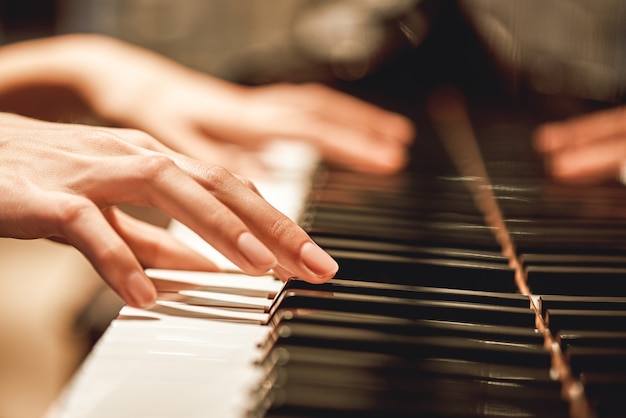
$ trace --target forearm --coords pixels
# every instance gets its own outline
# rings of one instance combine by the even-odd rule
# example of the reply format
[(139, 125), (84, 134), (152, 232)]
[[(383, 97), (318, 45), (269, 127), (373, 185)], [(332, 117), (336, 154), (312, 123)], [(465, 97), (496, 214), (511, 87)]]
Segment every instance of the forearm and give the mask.
[(0, 94), (17, 89), (40, 85), (67, 87), (80, 91), (86, 84), (88, 63), (85, 58), (81, 58), (85, 51), (83, 47), (86, 43), (82, 36), (74, 35), (40, 39), (9, 44), (0, 48)]
[[(125, 115), (137, 110), (138, 100), (146, 100), (158, 86), (171, 81), (191, 77), (199, 77), (198, 73), (162, 56), (142, 48), (106, 36), (85, 34), (73, 34), (21, 42), (0, 47), (0, 95), (27, 88), (42, 86), (52, 86), (71, 90), (82, 98), (97, 115), (114, 122), (123, 124)], [(211, 82), (219, 85), (221, 81), (204, 76), (203, 83)]]

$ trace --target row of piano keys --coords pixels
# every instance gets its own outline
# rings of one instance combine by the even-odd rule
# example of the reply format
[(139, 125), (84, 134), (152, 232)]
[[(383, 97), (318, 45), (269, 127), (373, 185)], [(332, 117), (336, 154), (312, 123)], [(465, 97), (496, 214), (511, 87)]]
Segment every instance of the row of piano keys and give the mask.
[[(479, 124), (478, 134), (493, 188), (521, 260), (537, 311), (529, 310), (530, 298), (517, 292), (514, 272), (494, 241), (493, 232), (476, 209), (462, 179), (451, 170), (437, 145), (422, 138), (415, 151), (413, 170), (396, 177), (374, 178), (352, 173), (324, 170), (313, 190), (304, 224), (311, 236), (340, 262), (339, 278), (322, 287), (292, 282), (277, 300), (279, 314), (274, 314), (262, 364), (268, 369), (258, 416), (285, 417), (340, 416), (531, 417), (620, 417), (626, 414), (622, 396), (626, 389), (626, 253), (625, 192), (621, 184), (589, 187), (557, 185), (546, 180), (528, 141), (532, 124), (500, 118), (498, 124)], [(545, 334), (536, 331), (537, 320), (548, 327)]]
[[(532, 124), (499, 118), (498, 124), (482, 123), (477, 129), (492, 185), (527, 274), (537, 312), (530, 309), (530, 298), (518, 292), (513, 272), (477, 209), (462, 179), (454, 170), (434, 135), (423, 131), (414, 151), (413, 166), (398, 176), (378, 177), (321, 168), (317, 173), (301, 223), (314, 239), (337, 259), (341, 267), (336, 279), (325, 285), (310, 285), (294, 279), (271, 294), (259, 320), (265, 326), (220, 322), (226, 331), (199, 331), (200, 323), (216, 322), (197, 299), (187, 303), (188, 318), (172, 317), (172, 304), (156, 309), (158, 326), (126, 312), (100, 342), (93, 357), (106, 358), (106, 368), (120, 361), (121, 352), (110, 348), (119, 339), (133, 339), (118, 330), (127, 326), (139, 334), (152, 327), (190, 327), (189, 339), (223, 338), (237, 328), (249, 334), (239, 345), (260, 341), (259, 347), (247, 349), (234, 348), (211, 366), (188, 358), (202, 355), (205, 346), (190, 348), (187, 340), (169, 348), (168, 357), (153, 348), (146, 362), (144, 344), (126, 365), (148, 363), (117, 379), (100, 370), (102, 362), (91, 361), (74, 386), (105, 376), (119, 386), (98, 397), (98, 406), (82, 416), (135, 416), (143, 409), (136, 397), (145, 397), (143, 410), (151, 416), (167, 416), (173, 409), (185, 416), (223, 416), (223, 409), (207, 406), (216, 402), (233, 403), (216, 387), (232, 388), (232, 375), (248, 365), (255, 371), (246, 377), (245, 393), (237, 393), (237, 415), (253, 417), (315, 417), (319, 416), (400, 417), (624, 417), (626, 410), (621, 398), (626, 389), (626, 291), (621, 283), (626, 277), (625, 223), (619, 209), (626, 203), (626, 192), (619, 184), (592, 188), (558, 186), (544, 180), (539, 162), (532, 156), (527, 140)], [(546, 335), (536, 330), (538, 317), (555, 343), (546, 347)], [(563, 369), (571, 373), (573, 385), (563, 386)], [(555, 352), (566, 368), (556, 368)], [(158, 341), (164, 334), (150, 334), (146, 338)], [(186, 384), (184, 391), (174, 389)]]

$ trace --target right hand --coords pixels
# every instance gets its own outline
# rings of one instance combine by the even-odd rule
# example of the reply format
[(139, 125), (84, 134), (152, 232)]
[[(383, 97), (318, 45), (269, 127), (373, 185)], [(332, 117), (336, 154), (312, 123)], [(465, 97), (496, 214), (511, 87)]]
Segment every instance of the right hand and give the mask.
[(144, 267), (168, 267), (210, 270), (216, 268), (211, 262), (178, 244), (164, 231), (130, 218), (114, 208), (118, 204), (156, 207), (189, 227), (249, 274), (260, 274), (274, 268), (283, 279), (293, 275), (311, 282), (322, 282), (332, 278), (338, 268), (336, 262), (313, 242), (304, 231), (261, 198), (252, 185), (239, 180), (223, 168), (206, 164), (175, 153), (152, 137), (140, 131), (45, 122), (0, 112), (0, 236), (24, 239), (50, 238), (73, 245), (85, 255), (104, 279), (129, 305), (143, 307), (155, 302), (156, 290), (143, 271)]

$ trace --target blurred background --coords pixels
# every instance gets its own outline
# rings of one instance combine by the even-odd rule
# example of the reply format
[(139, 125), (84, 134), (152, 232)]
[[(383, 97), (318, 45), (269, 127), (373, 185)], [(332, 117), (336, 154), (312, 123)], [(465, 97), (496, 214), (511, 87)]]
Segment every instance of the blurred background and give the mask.
[[(320, 81), (398, 111), (406, 110), (435, 83), (453, 82), (476, 94), (498, 94), (545, 108), (552, 118), (623, 100), (626, 84), (626, 3), (619, 0), (528, 0), (521, 2), (490, 0), (271, 0), (11, 0), (0, 0), (0, 44), (70, 32), (91, 32), (111, 35), (163, 54), (196, 69), (235, 82), (249, 84)], [(118, 310), (121, 302), (106, 289), (86, 261), (73, 249), (45, 241), (26, 241), (0, 239), (0, 418), (40, 417)], [(135, 215), (164, 226), (168, 221), (161, 214), (140, 210)], [(15, 97), (0, 98), (0, 110), (19, 110)], [(18, 100), (36, 100), (27, 94)]]

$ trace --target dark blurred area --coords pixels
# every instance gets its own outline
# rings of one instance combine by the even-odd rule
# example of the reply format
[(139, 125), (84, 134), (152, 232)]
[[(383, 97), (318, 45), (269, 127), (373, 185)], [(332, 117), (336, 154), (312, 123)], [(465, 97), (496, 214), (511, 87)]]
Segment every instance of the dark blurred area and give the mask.
[(26, 0), (22, 1), (10, 0), (0, 0), (0, 26), (3, 42), (12, 42), (35, 37), (48, 36), (56, 32), (56, 27), (58, 8), (55, 0)]
[(279, 0), (270, 3), (260, 0), (231, 1), (225, 0), (1, 0), (0, 5), (1, 26), (4, 42), (68, 32), (93, 32), (111, 35), (156, 51), (196, 69), (233, 81), (249, 84), (289, 81), (293, 82), (320, 81), (357, 94), (376, 88), (384, 102), (387, 95), (394, 101), (412, 100), (437, 83), (453, 83), (475, 95), (498, 94), (505, 98), (545, 109), (549, 118), (566, 116), (623, 100), (626, 84), (626, 3), (616, 0), (562, 0), (513, 2), (498, 0)]

